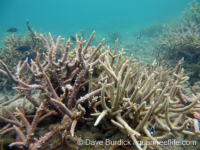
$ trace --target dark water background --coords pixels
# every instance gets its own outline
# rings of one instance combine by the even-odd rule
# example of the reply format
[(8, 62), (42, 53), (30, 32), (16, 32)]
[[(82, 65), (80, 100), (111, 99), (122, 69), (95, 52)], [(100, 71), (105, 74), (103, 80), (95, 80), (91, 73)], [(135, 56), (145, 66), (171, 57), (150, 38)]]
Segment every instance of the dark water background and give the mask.
[(31, 27), (38, 31), (42, 29), (47, 32), (50, 32), (54, 35), (65, 37), (76, 34), (78, 31), (83, 30), (89, 34), (95, 29), (99, 35), (103, 36), (109, 32), (118, 31), (124, 34), (139, 30), (140, 28), (148, 26), (155, 23), (162, 23), (174, 21), (179, 19), (186, 7), (189, 8), (188, 4), (192, 0), (122, 0), (72, 0), (29, 0), (0, 0), (0, 38), (3, 38), (5, 34), (7, 29), (11, 27), (16, 27), (18, 30), (17, 34), (25, 34), (27, 31), (26, 20), (29, 20)]

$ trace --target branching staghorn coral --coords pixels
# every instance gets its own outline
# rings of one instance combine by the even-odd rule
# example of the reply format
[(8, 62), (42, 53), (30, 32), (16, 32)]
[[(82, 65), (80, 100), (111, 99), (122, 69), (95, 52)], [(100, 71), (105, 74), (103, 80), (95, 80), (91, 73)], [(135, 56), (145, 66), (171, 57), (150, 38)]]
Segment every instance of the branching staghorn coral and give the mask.
[[(39, 37), (38, 33), (35, 32), (35, 33), (31, 30), (27, 20), (27, 22), (28, 28), (30, 32), (27, 33), (24, 38), (23, 38), (21, 34), (19, 35), (14, 34), (6, 35), (5, 36), (2, 42), (4, 45), (4, 47), (0, 56), (2, 60), (6, 63), (11, 72), (13, 73), (16, 71), (14, 67), (12, 67), (17, 65), (19, 61), (24, 61), (28, 56), (28, 60), (30, 63), (30, 60), (35, 58), (37, 53), (37, 52), (42, 53), (43, 53), (47, 50), (46, 49), (44, 46), (43, 42)], [(6, 87), (8, 87), (12, 86), (12, 84), (7, 77), (3, 74), (1, 74), (0, 79), (2, 90), (4, 90), (4, 94), (5, 93), (9, 95), (10, 94), (7, 89)], [(27, 76), (23, 75), (23, 78), (27, 78)], [(27, 72), (22, 73), (27, 75)], [(8, 89), (11, 90), (11, 88)]]
[[(112, 66), (108, 55), (105, 58), (105, 62), (99, 62), (102, 64), (106, 71), (107, 80), (103, 84), (103, 89), (101, 93), (101, 102), (103, 110), (104, 111), (91, 114), (98, 117), (94, 125), (98, 125), (101, 120), (106, 116), (107, 116), (114, 126), (127, 135), (135, 144), (138, 149), (146, 149), (147, 147), (152, 148), (152, 146), (145, 144), (149, 141), (157, 141), (157, 145), (152, 145), (156, 148), (159, 144), (159, 140), (168, 139), (171, 133), (176, 134), (178, 133), (195, 135), (199, 136), (199, 127), (195, 125), (196, 120), (187, 116), (188, 114), (197, 113), (200, 109), (196, 107), (200, 98), (199, 96), (195, 97), (189, 105), (182, 108), (176, 109), (178, 102), (177, 100), (181, 101), (183, 95), (180, 90), (181, 85), (188, 80), (188, 77), (183, 77), (183, 70), (179, 71), (183, 62), (183, 59), (179, 62), (172, 76), (165, 70), (161, 66), (157, 66), (155, 60), (152, 66), (148, 71), (146, 67), (140, 68), (140, 61), (137, 69), (133, 63), (132, 65), (133, 57), (132, 55), (130, 59), (122, 59), (121, 54), (115, 66)], [(194, 122), (193, 126), (196, 132), (191, 132), (186, 129), (188, 124)], [(150, 133), (149, 127), (152, 128), (156, 124), (155, 136)], [(106, 84), (116, 82), (109, 88), (105, 90)], [(138, 141), (145, 143), (142, 148)], [(185, 121), (180, 125), (180, 122), (184, 117)], [(161, 131), (159, 137), (157, 133)], [(112, 149), (116, 148), (116, 145), (111, 148)]]
[[(46, 48), (46, 53), (44, 61), (40, 62), (40, 54), (38, 53), (35, 61), (31, 60), (31, 66), (26, 59), (23, 63), (19, 62), (15, 74), (12, 74), (5, 63), (1, 60), (0, 62), (4, 70), (0, 70), (1, 73), (8, 76), (15, 86), (14, 89), (18, 90), (19, 93), (14, 100), (20, 97), (25, 97), (21, 108), (16, 108), (15, 116), (7, 109), (2, 104), (1, 107), (5, 115), (1, 115), (0, 119), (8, 124), (4, 128), (0, 130), (1, 134), (5, 134), (11, 130), (15, 130), (17, 135), (16, 142), (11, 143), (10, 146), (16, 146), (20, 148), (35, 150), (40, 148), (44, 148), (43, 144), (48, 142), (48, 140), (57, 134), (61, 140), (50, 148), (56, 148), (60, 146), (65, 146), (69, 148), (78, 149), (77, 146), (69, 144), (67, 140), (75, 141), (77, 140), (75, 132), (76, 125), (82, 118), (95, 120), (94, 125), (97, 127), (102, 120), (108, 118), (113, 125), (132, 139), (138, 149), (142, 149), (137, 141), (157, 141), (168, 138), (172, 134), (176, 135), (179, 133), (199, 136), (198, 131), (197, 121), (195, 117), (190, 115), (199, 111), (197, 104), (200, 97), (196, 96), (189, 105), (185, 105), (177, 109), (178, 103), (185, 100), (184, 95), (181, 91), (181, 85), (188, 80), (188, 77), (183, 77), (183, 70), (180, 69), (184, 59), (182, 59), (175, 69), (171, 71), (157, 64), (155, 60), (149, 69), (145, 66), (141, 67), (141, 61), (134, 63), (133, 55), (129, 58), (123, 58), (123, 50), (117, 55), (117, 39), (114, 50), (111, 54), (109, 46), (105, 51), (95, 58), (96, 54), (102, 46), (104, 38), (99, 45), (90, 51), (89, 46), (95, 32), (94, 31), (87, 43), (83, 46), (85, 42), (81, 37), (80, 41), (76, 35), (76, 51), (74, 59), (68, 61), (68, 54), (70, 47), (70, 39), (66, 42), (66, 46), (62, 48), (63, 53), (61, 58), (57, 54), (58, 48), (63, 39), (59, 36), (55, 43), (49, 32), (50, 42), (42, 35), (41, 36)], [(36, 132), (37, 126), (48, 117), (54, 117), (60, 120), (59, 124), (52, 123), (49, 132), (41, 135)], [(28, 121), (25, 110), (25, 99), (31, 102), (37, 109), (32, 121)], [(97, 79), (93, 74), (95, 67), (100, 64), (104, 69)], [(89, 88), (81, 98), (77, 97), (80, 93), (87, 84)], [(193, 122), (194, 133), (186, 129), (190, 122)], [(28, 67), (29, 78), (23, 79), (23, 73)], [(39, 92), (39, 102), (33, 95), (33, 91)], [(143, 149), (157, 147), (157, 145), (146, 145), (142, 147)], [(155, 134), (151, 135), (150, 130), (156, 123)], [(86, 113), (91, 114), (95, 118), (85, 118)], [(88, 82), (86, 79), (86, 74), (88, 74)], [(117, 148), (115, 144), (111, 149)]]
[(184, 65), (185, 68), (187, 68), (188, 72), (195, 72), (193, 76), (198, 77), (200, 64), (200, 52), (199, 48), (200, 48), (199, 27), (200, 19), (199, 21), (200, 15), (200, 9), (197, 2), (193, 0), (190, 5), (190, 12), (187, 11), (187, 10), (183, 13), (185, 17), (182, 17), (183, 22), (181, 23), (172, 23), (169, 25), (164, 25), (163, 28), (163, 33), (162, 38), (158, 39), (160, 46), (157, 53), (155, 53), (155, 54), (158, 59), (176, 61), (177, 58), (180, 59), (184, 56), (186, 63)]
[[(36, 33), (33, 41), (32, 36), (31, 37), (30, 33), (26, 33), (28, 34), (23, 38), (22, 39), (22, 35), (10, 34), (10, 36), (5, 36), (5, 38), (3, 41), (4, 46), (5, 48), (3, 50), (3, 54), (1, 57), (5, 63), (9, 66), (9, 70), (10, 69), (14, 68), (11, 66), (15, 66), (17, 65), (19, 60), (23, 61), (27, 57), (29, 57), (29, 59), (34, 58), (35, 58), (37, 52), (44, 53), (46, 50), (41, 39), (40, 39), (38, 34)], [(11, 71), (14, 72), (14, 70)]]
[[(103, 44), (104, 38), (100, 43), (92, 52), (84, 54), (87, 50), (90, 43), (95, 33), (94, 31), (84, 48), (83, 45), (86, 42), (81, 38), (80, 42), (77, 35), (76, 38), (76, 54), (75, 58), (71, 61), (67, 61), (68, 50), (69, 52), (70, 39), (67, 41), (66, 46), (63, 50), (64, 52), (60, 60), (56, 58), (57, 51), (61, 41), (63, 39), (59, 36), (55, 44), (50, 33), (49, 33), (51, 44), (48, 43), (45, 37), (41, 35), (47, 50), (44, 62), (40, 64), (40, 55), (41, 54), (37, 53), (36, 61), (31, 60), (32, 62), (31, 67), (28, 63), (27, 58), (23, 63), (19, 62), (15, 76), (11, 72), (1, 59), (1, 64), (5, 71), (1, 70), (1, 72), (8, 76), (11, 81), (15, 84), (15, 88), (20, 92), (19, 96), (24, 96), (37, 108), (39, 108), (41, 104), (31, 95), (31, 91), (36, 90), (40, 90), (41, 101), (45, 103), (42, 107), (42, 113), (41, 117), (37, 119), (36, 123), (34, 123), (34, 128), (42, 120), (48, 117), (53, 115), (62, 119), (63, 119), (62, 124), (57, 129), (62, 130), (70, 131), (71, 136), (74, 136), (74, 132), (77, 122), (82, 118), (85, 113), (85, 108), (82, 107), (81, 104), (87, 102), (87, 100), (101, 92), (101, 87), (96, 90), (92, 91), (84, 96), (77, 100), (77, 96), (80, 90), (84, 85), (85, 79), (85, 75), (89, 69), (94, 68), (98, 63), (109, 51), (109, 49), (103, 53), (99, 55), (99, 58), (94, 59), (95, 55)], [(21, 139), (20, 143), (15, 143), (14, 146), (20, 146), (27, 147), (27, 143), (30, 149), (36, 149), (41, 146), (44, 142), (54, 135), (58, 131), (51, 131), (42, 137), (34, 143), (32, 140), (26, 142), (27, 140), (23, 138)], [(7, 119), (1, 116), (1, 120), (2, 120), (10, 124), (18, 125), (18, 127), (22, 127), (24, 125), (15, 119)], [(29, 79), (24, 81), (22, 76), (22, 72), (27, 68), (28, 68), (30, 74)], [(59, 87), (62, 91), (63, 95), (59, 96), (56, 92)], [(55, 89), (51, 83), (56, 83), (57, 87)], [(113, 84), (108, 84), (107, 87), (111, 86)], [(74, 83), (73, 83), (72, 79), (75, 79)], [(47, 107), (51, 107), (52, 111)], [(16, 133), (20, 134), (20, 130)]]
[(175, 59), (178, 55), (179, 57), (183, 56), (189, 61), (195, 63), (199, 62), (198, 61), (199, 54), (198, 50), (199, 36), (198, 34), (199, 32), (198, 26), (194, 26), (190, 28), (185, 26), (181, 24), (171, 24), (170, 26), (168, 25), (164, 25), (163, 34), (163, 38), (160, 40), (159, 38), (160, 46), (160, 50), (163, 46), (167, 46), (166, 53), (165, 53), (167, 58), (170, 59)]

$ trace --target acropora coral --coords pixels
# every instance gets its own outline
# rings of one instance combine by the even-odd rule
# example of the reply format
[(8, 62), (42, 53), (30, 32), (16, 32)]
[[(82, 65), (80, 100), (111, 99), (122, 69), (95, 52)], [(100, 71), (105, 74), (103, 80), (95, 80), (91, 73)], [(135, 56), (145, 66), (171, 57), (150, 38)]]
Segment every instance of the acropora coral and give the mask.
[(186, 8), (185, 12), (183, 12), (184, 16), (181, 17), (182, 21), (182, 22), (167, 24), (163, 26), (163, 31), (162, 38), (158, 38), (158, 39), (160, 46), (155, 54), (158, 59), (165, 60), (170, 61), (168, 60), (174, 61), (183, 57), (187, 63), (184, 64), (184, 68), (187, 68), (187, 70), (193, 73), (188, 75), (197, 77), (200, 72), (200, 50), (199, 52), (200, 44), (199, 32), (200, 30), (199, 26), (200, 20), (200, 8), (198, 4), (195, 0), (194, 0), (190, 3), (189, 4), (190, 8), (190, 12), (189, 13)]
[[(68, 59), (69, 50), (71, 45), (70, 39), (66, 42), (66, 46), (62, 48), (62, 55), (57, 55), (58, 49), (63, 39), (60, 35), (55, 43), (50, 32), (49, 34), (50, 42), (46, 39), (44, 35), (40, 35), (40, 39), (44, 42), (45, 56), (41, 61), (39, 52), (36, 57), (30, 64), (27, 57), (23, 63), (19, 62), (15, 72), (11, 72), (6, 64), (1, 60), (0, 62), (4, 70), (0, 69), (0, 73), (6, 75), (13, 82), (14, 88), (20, 93), (11, 101), (16, 100), (20, 97), (25, 97), (21, 107), (17, 107), (14, 114), (8, 109), (4, 107), (5, 103), (0, 105), (4, 113), (0, 116), (0, 120), (8, 124), (0, 130), (1, 134), (8, 134), (11, 130), (15, 130), (16, 134), (16, 141), (9, 144), (9, 146), (33, 150), (40, 149), (45, 149), (44, 143), (51, 139), (55, 134), (59, 134), (59, 142), (48, 149), (54, 149), (63, 146), (74, 149), (79, 149), (78, 145), (69, 143), (68, 141), (77, 141), (79, 138), (75, 131), (78, 122), (83, 119), (93, 121), (95, 126), (99, 126), (100, 122), (104, 121), (112, 124), (112, 130), (116, 128), (126, 135), (127, 139), (131, 139), (138, 149), (158, 148), (158, 145), (139, 145), (138, 142), (156, 141), (169, 138), (171, 134), (177, 135), (180, 134), (185, 134), (199, 137), (199, 128), (198, 124), (200, 110), (198, 102), (200, 99), (199, 93), (195, 93), (193, 100), (188, 98), (181, 92), (181, 85), (187, 81), (188, 77), (183, 75), (183, 70), (181, 67), (183, 59), (180, 60), (177, 66), (174, 70), (169, 70), (164, 66), (160, 66), (155, 60), (150, 67), (141, 66), (141, 60), (137, 63), (132, 54), (129, 58), (123, 56), (123, 49), (116, 55), (118, 39), (115, 44), (115, 48), (112, 52), (109, 46), (96, 57), (98, 52), (101, 48), (105, 39), (102, 40), (97, 47), (89, 47), (95, 32), (93, 32), (87, 43), (76, 36), (76, 44), (75, 55), (72, 60)], [(38, 125), (43, 126), (45, 120), (51, 117), (56, 118), (57, 122), (52, 121), (49, 125), (50, 131), (44, 134), (36, 131)], [(30, 101), (36, 108), (35, 114), (31, 122), (26, 114), (25, 109), (26, 100)], [(104, 69), (94, 75), (95, 66), (99, 65)], [(39, 99), (34, 98), (34, 92), (40, 93)], [(109, 149), (115, 149), (120, 146), (127, 146), (125, 145), (114, 145)], [(151, 129), (156, 124), (154, 134), (149, 133)], [(194, 130), (187, 130), (189, 122)], [(29, 78), (23, 78), (25, 72), (29, 74)], [(189, 100), (190, 104), (185, 105)]]
[[(26, 37), (22, 37), (22, 34), (18, 35), (14, 33), (10, 34), (6, 34), (2, 42), (4, 45), (5, 46), (1, 48), (1, 52), (0, 57), (7, 65), (7, 66), (11, 72), (11, 73), (15, 73), (15, 67), (12, 67), (17, 65), (19, 61), (24, 61), (28, 56), (28, 60), (27, 60), (30, 64), (31, 60), (31, 59), (35, 59), (37, 52), (41, 53), (41, 54), (45, 52), (47, 50), (45, 49), (43, 41), (39, 38), (39, 34), (30, 29), (29, 23), (27, 20), (27, 24), (29, 32), (24, 36)], [(13, 86), (12, 85), (9, 81), (9, 79), (3, 74), (1, 74), (0, 76), (0, 80), (1, 90), (2, 88), (3, 92), (8, 94), (10, 89), (9, 86)], [(27, 78), (28, 77), (24, 75), (23, 78)], [(1, 67), (0, 67), (1, 69), (3, 68)]]

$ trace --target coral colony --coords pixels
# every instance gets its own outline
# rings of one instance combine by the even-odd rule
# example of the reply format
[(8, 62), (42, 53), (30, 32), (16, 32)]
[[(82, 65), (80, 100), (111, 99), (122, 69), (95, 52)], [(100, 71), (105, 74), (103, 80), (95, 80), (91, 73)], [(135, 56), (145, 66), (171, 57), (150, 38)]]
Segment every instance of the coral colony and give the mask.
[[(188, 81), (189, 77), (183, 75), (184, 73), (182, 66), (184, 59), (180, 60), (174, 69), (169, 69), (165, 66), (160, 65), (156, 60), (148, 67), (146, 65), (142, 66), (139, 58), (138, 63), (132, 56), (125, 58), (123, 49), (117, 54), (117, 49), (118, 39), (116, 40), (114, 50), (110, 50), (109, 46), (103, 47), (104, 39), (96, 46), (90, 46), (95, 33), (94, 31), (87, 42), (77, 35), (74, 38), (76, 45), (73, 50), (70, 37), (66, 42), (66, 46), (63, 45), (64, 39), (59, 36), (56, 41), (49, 32), (49, 38), (43, 34), (38, 35), (31, 30), (27, 21), (27, 23), (30, 33), (22, 41), (21, 36), (15, 37), (13, 33), (3, 41), (5, 47), (2, 51), (0, 63), (1, 63), (0, 75), (1, 89), (5, 94), (9, 93), (7, 86), (12, 86), (15, 90), (13, 99), (8, 99), (0, 105), (2, 112), (0, 117), (1, 125), (5, 126), (0, 130), (1, 136), (12, 135), (13, 142), (8, 140), (9, 147), (23, 149), (35, 150), (38, 149), (56, 149), (60, 147), (65, 147), (73, 149), (79, 149), (84, 148), (77, 144), (80, 138), (78, 131), (83, 129), (91, 121), (93, 127), (97, 127), (102, 126), (102, 122), (109, 123), (110, 126), (103, 131), (106, 132), (113, 131), (112, 136), (116, 135), (115, 131), (120, 131), (123, 137), (117, 137), (118, 142), (110, 145), (110, 150), (114, 150), (121, 146), (126, 149), (131, 149), (125, 144), (128, 139), (135, 145), (135, 149), (160, 149), (159, 140), (168, 140), (173, 136), (187, 135), (187, 139), (190, 140), (195, 137), (199, 137), (200, 105), (199, 103), (200, 95), (191, 87), (193, 95), (189, 97), (182, 93), (182, 85)], [(188, 54), (187, 49), (177, 48), (183, 46), (179, 43), (187, 42), (187, 45), (199, 46), (197, 42), (196, 33), (197, 30), (186, 11), (187, 20), (184, 21), (191, 28), (187, 28), (180, 26), (181, 31), (176, 33), (169, 27), (165, 28), (172, 34), (179, 35), (179, 40), (174, 40), (168, 37), (169, 34), (165, 34), (165, 40), (162, 41), (161, 47), (166, 46), (169, 48), (167, 54), (175, 56), (174, 54)], [(13, 110), (7, 106), (23, 97), (23, 102)], [(25, 105), (29, 102), (35, 107), (34, 114), (29, 114)], [(194, 0), (191, 7), (200, 13), (200, 9)], [(188, 58), (193, 59), (198, 52), (195, 52)], [(146, 144), (152, 141), (158, 144)], [(47, 128), (43, 133), (41, 127)], [(50, 143), (51, 139), (58, 141)], [(105, 138), (101, 140), (106, 141), (110, 139)], [(55, 135), (60, 138), (55, 139)]]
[(187, 8), (186, 10), (181, 18), (182, 19), (182, 23), (172, 23), (169, 25), (164, 25), (163, 28), (163, 34), (162, 38), (158, 39), (159, 43), (160, 43), (160, 47), (157, 53), (156, 52), (156, 57), (159, 59), (163, 59), (168, 61), (171, 60), (173, 61), (177, 59), (182, 59), (180, 58), (184, 57), (186, 62), (188, 62), (184, 64), (184, 66), (189, 72), (190, 69), (190, 72), (194, 72), (195, 73), (189, 75), (197, 77), (200, 72), (199, 59), (200, 54), (199, 50), (200, 46), (199, 35), (200, 27), (199, 29), (200, 17), (200, 8), (195, 0), (194, 0), (189, 4), (190, 8), (190, 12), (187, 11)]
[[(9, 147), (16, 147), (33, 150), (40, 149), (45, 149), (42, 145), (58, 133), (60, 140), (56, 145), (52, 145), (52, 149), (60, 146), (64, 146), (75, 149), (80, 149), (76, 144), (69, 144), (69, 141), (77, 141), (79, 138), (75, 131), (77, 123), (82, 119), (94, 120), (94, 126), (98, 126), (103, 120), (112, 124), (113, 129), (119, 130), (126, 135), (128, 139), (132, 140), (138, 149), (156, 148), (160, 145), (140, 145), (138, 142), (156, 141), (169, 138), (171, 134), (178, 135), (179, 133), (194, 136), (199, 136), (199, 128), (198, 121), (200, 120), (199, 111), (200, 110), (198, 102), (200, 97), (194, 90), (194, 98), (188, 99), (181, 91), (181, 85), (188, 80), (188, 76), (184, 77), (181, 67), (183, 60), (182, 58), (174, 70), (168, 70), (158, 64), (154, 61), (150, 67), (142, 66), (140, 60), (137, 64), (131, 54), (130, 58), (123, 56), (123, 49), (116, 55), (118, 39), (116, 41), (115, 48), (112, 53), (108, 46), (105, 51), (102, 45), (105, 39), (102, 40), (97, 47), (89, 47), (95, 32), (93, 32), (87, 43), (76, 36), (76, 40), (75, 57), (73, 54), (70, 62), (69, 60), (70, 38), (66, 43), (65, 47), (61, 45), (61, 41), (65, 40), (59, 36), (56, 43), (49, 32), (49, 41), (42, 35), (36, 39), (42, 39), (46, 48), (45, 56), (42, 61), (38, 52), (35, 62), (32, 59), (29, 65), (28, 58), (18, 63), (15, 73), (11, 73), (6, 64), (1, 60), (2, 69), (0, 70), (1, 74), (8, 76), (14, 87), (19, 93), (12, 101), (16, 100), (20, 97), (25, 97), (21, 107), (16, 107), (14, 114), (8, 109), (4, 107), (5, 103), (1, 104), (1, 108), (3, 112), (0, 120), (6, 123), (6, 126), (0, 130), (1, 134), (7, 134), (13, 130), (16, 132), (16, 141), (10, 143)], [(37, 131), (36, 133), (37, 126), (52, 116), (61, 120), (56, 123), (49, 124), (50, 131), (42, 135)], [(25, 100), (29, 100), (36, 109), (33, 119), (28, 119), (25, 110)], [(34, 98), (34, 93), (39, 93), (39, 99)], [(62, 55), (57, 56), (58, 49), (62, 51)], [(110, 148), (115, 149), (121, 145), (117, 144)], [(94, 75), (93, 73), (97, 68), (102, 68)], [(79, 96), (82, 91), (86, 93), (81, 97)], [(190, 125), (192, 130), (186, 128)]]

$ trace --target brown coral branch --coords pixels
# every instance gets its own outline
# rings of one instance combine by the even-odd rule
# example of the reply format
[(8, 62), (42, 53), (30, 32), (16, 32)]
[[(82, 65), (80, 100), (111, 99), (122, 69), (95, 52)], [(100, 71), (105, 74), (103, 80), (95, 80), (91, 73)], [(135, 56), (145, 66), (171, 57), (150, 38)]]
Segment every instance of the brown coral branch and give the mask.
[(63, 114), (67, 114), (72, 120), (75, 119), (75, 118), (70, 110), (61, 102), (57, 100), (52, 98), (51, 100), (57, 104), (58, 106), (59, 104), (60, 109), (65, 113)]
[(64, 114), (62, 110), (55, 104), (54, 103), (49, 95), (49, 93), (45, 94), (44, 95), (49, 105), (62, 117), (64, 116)]
[(3, 118), (5, 117), (0, 116), (0, 119), (7, 123), (10, 123), (19, 127), (23, 127), (20, 122), (9, 119)]
[(17, 78), (16, 80), (15, 78), (11, 73), (9, 69), (7, 67), (3, 62), (1, 59), (0, 62), (6, 72), (6, 73), (9, 78), (13, 83), (18, 84)]

